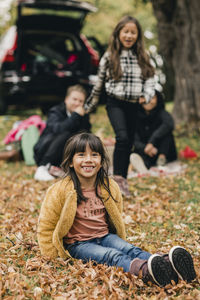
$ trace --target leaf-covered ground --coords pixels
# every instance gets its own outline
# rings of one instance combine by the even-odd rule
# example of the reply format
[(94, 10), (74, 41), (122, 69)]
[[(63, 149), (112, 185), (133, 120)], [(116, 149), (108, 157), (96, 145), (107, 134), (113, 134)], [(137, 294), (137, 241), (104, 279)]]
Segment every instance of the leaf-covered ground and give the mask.
[[(10, 162), (0, 161), (0, 233), (0, 299), (54, 299), (58, 300), (71, 299), (178, 299), (200, 299), (200, 204), (200, 136), (191, 133), (187, 135), (180, 127), (176, 134), (177, 149), (181, 149), (188, 143), (198, 154), (199, 158), (187, 162), (188, 166), (185, 173), (179, 176), (163, 177), (134, 178), (129, 180), (132, 198), (124, 201), (124, 219), (126, 224), (127, 236), (130, 242), (150, 252), (166, 252), (174, 245), (182, 245), (192, 253), (198, 278), (192, 284), (187, 284), (182, 280), (178, 285), (161, 288), (154, 286), (146, 286), (141, 280), (114, 267), (108, 267), (101, 265), (94, 266), (90, 263), (84, 264), (80, 261), (63, 260), (59, 259), (50, 260), (40, 255), (36, 234), (39, 210), (46, 190), (51, 183), (34, 181), (33, 176), (36, 166), (28, 167), (22, 162)], [(99, 109), (96, 116), (92, 116), (93, 128), (94, 132), (100, 132), (103, 136), (108, 137), (112, 135), (109, 123), (105, 122), (103, 109)], [(5, 116), (0, 118), (1, 141), (12, 125), (13, 121), (26, 117), (21, 115), (19, 116)], [(104, 130), (100, 129), (103, 121), (106, 125)]]

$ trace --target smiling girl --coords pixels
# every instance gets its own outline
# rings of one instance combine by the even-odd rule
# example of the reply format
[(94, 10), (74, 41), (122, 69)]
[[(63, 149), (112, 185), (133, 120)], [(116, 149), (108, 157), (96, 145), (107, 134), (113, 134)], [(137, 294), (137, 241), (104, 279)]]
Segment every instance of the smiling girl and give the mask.
[(101, 140), (95, 135), (88, 133), (81, 133), (68, 140), (65, 151), (62, 167), (66, 174), (65, 178), (59, 181), (50, 187), (42, 204), (39, 220), (38, 231), (38, 240), (40, 248), (42, 254), (53, 258), (58, 257), (65, 259), (70, 257), (83, 260), (84, 262), (93, 261), (96, 263), (120, 267), (126, 272), (136, 275), (142, 274), (142, 278), (144, 282), (150, 281), (160, 286), (164, 286), (170, 283), (172, 280), (177, 283), (179, 278), (183, 279), (189, 282), (193, 280), (196, 276), (191, 255), (182, 247), (174, 247), (170, 250), (169, 255), (165, 255), (151, 254), (127, 242), (126, 237), (125, 228), (122, 217), (123, 206), (121, 193), (116, 182), (108, 177), (108, 160)]

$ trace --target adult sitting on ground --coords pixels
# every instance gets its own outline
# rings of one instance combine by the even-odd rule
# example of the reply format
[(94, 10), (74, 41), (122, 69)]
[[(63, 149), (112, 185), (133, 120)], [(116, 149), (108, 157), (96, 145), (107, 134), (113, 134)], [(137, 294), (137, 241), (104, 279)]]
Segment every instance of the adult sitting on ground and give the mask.
[(80, 85), (75, 85), (68, 88), (64, 102), (51, 108), (48, 114), (47, 122), (46, 127), (41, 136), (34, 148), (34, 157), (38, 167), (34, 176), (34, 179), (38, 180), (42, 180), (46, 181), (55, 179), (49, 172), (50, 167), (53, 166), (59, 167), (62, 161), (64, 148), (66, 142), (70, 137), (79, 132), (84, 131), (89, 132), (91, 127), (88, 114), (86, 115), (83, 107), (87, 94), (84, 88)]

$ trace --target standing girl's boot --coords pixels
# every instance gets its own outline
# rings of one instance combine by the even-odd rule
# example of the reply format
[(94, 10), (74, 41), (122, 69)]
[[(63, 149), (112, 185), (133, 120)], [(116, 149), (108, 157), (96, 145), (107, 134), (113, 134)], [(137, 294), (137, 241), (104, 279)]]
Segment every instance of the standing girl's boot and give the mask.
[(124, 197), (129, 198), (131, 197), (131, 193), (130, 193), (127, 179), (119, 175), (114, 175), (113, 178), (117, 183), (119, 186), (121, 192)]

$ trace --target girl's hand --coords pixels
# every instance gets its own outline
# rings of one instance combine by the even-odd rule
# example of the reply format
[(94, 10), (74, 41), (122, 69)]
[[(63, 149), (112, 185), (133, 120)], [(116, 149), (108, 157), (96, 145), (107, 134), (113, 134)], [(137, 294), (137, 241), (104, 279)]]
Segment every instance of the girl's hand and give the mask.
[(74, 111), (80, 115), (83, 116), (85, 115), (85, 111), (83, 107), (84, 106), (78, 106)]
[(84, 108), (85, 114), (89, 114), (90, 112), (89, 108), (86, 106), (84, 106)]
[(144, 97), (140, 97), (139, 100), (139, 104), (147, 103), (146, 102), (146, 101)]

